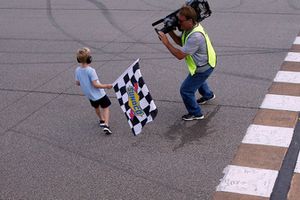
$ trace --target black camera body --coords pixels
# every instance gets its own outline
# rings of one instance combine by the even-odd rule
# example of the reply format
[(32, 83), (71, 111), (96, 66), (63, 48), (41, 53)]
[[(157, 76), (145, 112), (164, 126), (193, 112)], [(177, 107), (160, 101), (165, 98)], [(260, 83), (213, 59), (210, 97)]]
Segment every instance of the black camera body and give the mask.
[[(178, 24), (179, 26), (177, 14), (178, 13), (180, 9), (178, 9), (165, 17), (153, 23), (152, 24), (153, 27), (161, 23), (162, 23), (165, 25), (160, 29), (155, 28), (156, 31), (162, 31), (163, 33), (167, 33), (177, 28), (179, 29)], [(208, 17), (211, 15), (211, 11), (208, 2), (205, 0), (188, 0), (187, 2), (186, 0), (186, 5), (193, 7), (197, 14), (197, 22), (199, 22)]]

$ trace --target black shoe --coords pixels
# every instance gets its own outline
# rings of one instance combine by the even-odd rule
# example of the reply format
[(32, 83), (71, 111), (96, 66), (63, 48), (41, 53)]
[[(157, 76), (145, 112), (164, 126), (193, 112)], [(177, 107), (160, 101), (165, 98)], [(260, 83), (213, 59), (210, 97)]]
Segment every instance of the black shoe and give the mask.
[(103, 128), (106, 126), (105, 121), (101, 120), (99, 121), (99, 125), (102, 129)]
[(199, 115), (196, 116), (191, 114), (187, 114), (182, 116), (182, 120), (188, 121), (197, 120), (204, 119), (204, 115), (201, 115), (197, 116)]
[(112, 133), (112, 132), (109, 127), (110, 126), (105, 125), (103, 128), (104, 133), (107, 135), (113, 134)]
[(209, 101), (215, 99), (215, 98), (216, 97), (214, 93), (213, 96), (210, 98), (209, 99), (202, 97), (198, 99), (197, 98), (197, 103), (200, 104), (204, 104)]

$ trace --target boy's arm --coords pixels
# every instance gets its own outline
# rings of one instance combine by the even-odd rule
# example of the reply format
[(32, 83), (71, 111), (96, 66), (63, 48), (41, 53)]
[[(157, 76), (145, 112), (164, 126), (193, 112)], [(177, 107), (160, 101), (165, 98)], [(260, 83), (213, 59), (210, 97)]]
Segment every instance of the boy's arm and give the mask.
[(102, 84), (97, 80), (93, 80), (95, 81), (92, 81), (93, 86), (97, 88), (107, 89), (111, 89), (113, 85), (111, 84)]

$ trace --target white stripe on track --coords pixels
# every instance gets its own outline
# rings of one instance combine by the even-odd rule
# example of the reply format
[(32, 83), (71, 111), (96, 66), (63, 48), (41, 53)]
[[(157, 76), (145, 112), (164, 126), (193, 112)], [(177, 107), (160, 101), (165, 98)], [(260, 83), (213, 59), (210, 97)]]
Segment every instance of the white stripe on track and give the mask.
[(274, 80), (274, 82), (278, 82), (291, 83), (295, 83), (299, 84), (300, 82), (300, 72), (296, 72), (284, 71), (279, 71), (276, 76)]
[(267, 94), (260, 107), (261, 108), (271, 109), (280, 110), (294, 111), (299, 112), (300, 110), (300, 97), (296, 96), (277, 95), (271, 94)]
[(285, 61), (294, 62), (300, 62), (300, 53), (293, 52), (289, 52), (286, 57), (285, 60)]
[(294, 130), (293, 128), (289, 128), (270, 126), (257, 125), (251, 124), (248, 128), (245, 136), (242, 142), (242, 143), (255, 144), (272, 146), (285, 147), (289, 147), (291, 141), (293, 136)]
[(236, 193), (251, 195), (266, 197), (270, 197), (270, 195), (274, 186), (275, 181), (278, 175), (278, 171), (272, 170), (254, 168), (231, 165), (228, 165), (223, 172), (225, 174), (221, 182), (217, 187), (217, 191), (229, 192)]
[(300, 173), (300, 153), (299, 151), (297, 163), (294, 171), (296, 172), (294, 173)]
[(293, 44), (300, 45), (300, 37), (299, 36), (297, 37), (296, 38)]

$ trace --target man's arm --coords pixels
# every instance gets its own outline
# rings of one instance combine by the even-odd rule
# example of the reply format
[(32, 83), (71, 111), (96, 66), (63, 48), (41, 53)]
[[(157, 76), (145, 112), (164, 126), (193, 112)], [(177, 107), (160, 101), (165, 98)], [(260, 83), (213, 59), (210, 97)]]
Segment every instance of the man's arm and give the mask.
[(173, 40), (177, 45), (182, 46), (181, 38), (173, 31), (170, 31), (169, 34)]
[(165, 45), (172, 55), (174, 55), (177, 59), (181, 60), (185, 58), (188, 54), (185, 53), (179, 49), (173, 46), (169, 41), (167, 37), (163, 32), (159, 31), (159, 37), (163, 44)]

